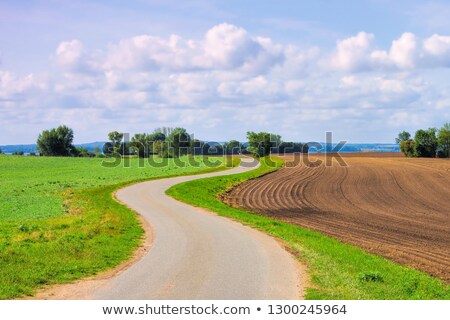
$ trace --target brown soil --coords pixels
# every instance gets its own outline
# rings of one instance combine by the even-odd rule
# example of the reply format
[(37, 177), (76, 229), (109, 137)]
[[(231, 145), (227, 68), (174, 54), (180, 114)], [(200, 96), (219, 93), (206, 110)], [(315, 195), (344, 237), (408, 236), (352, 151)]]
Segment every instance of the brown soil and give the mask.
[[(293, 156), (285, 156), (287, 167), (258, 179), (248, 181), (230, 191), (224, 201), (235, 207), (244, 208), (253, 212), (312, 229), (362, 248), (369, 252), (381, 255), (398, 262), (427, 272), (450, 283), (450, 161), (446, 159), (412, 159), (400, 157), (396, 154), (363, 154), (343, 155), (347, 167), (340, 166), (334, 161), (331, 167), (316, 163), (311, 168), (302, 163), (292, 165)], [(324, 160), (324, 155), (310, 156), (311, 163), (318, 159)]]

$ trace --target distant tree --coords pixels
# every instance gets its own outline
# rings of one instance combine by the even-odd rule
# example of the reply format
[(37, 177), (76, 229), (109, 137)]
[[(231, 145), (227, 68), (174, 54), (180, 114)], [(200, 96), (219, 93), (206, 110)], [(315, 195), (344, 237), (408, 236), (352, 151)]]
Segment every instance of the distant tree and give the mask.
[(434, 128), (430, 128), (427, 130), (418, 130), (415, 135), (415, 152), (418, 157), (435, 157), (437, 149), (438, 142), (437, 144), (436, 129)]
[(76, 152), (75, 156), (80, 157), (95, 157), (95, 153), (91, 152), (90, 152), (85, 148), (80, 146), (76, 148)]
[(202, 141), (197, 139), (191, 139), (190, 142), (189, 153), (193, 155), (200, 155), (205, 154), (204, 145), (205, 147), (205, 142)]
[(137, 153), (140, 158), (143, 158), (148, 157), (151, 141), (151, 136), (145, 133), (141, 133), (143, 134), (135, 134), (131, 139), (130, 147)]
[(174, 130), (167, 136), (166, 141), (169, 145), (169, 155), (173, 156), (174, 157), (178, 157), (184, 154), (187, 154), (189, 150), (190, 142), (190, 136), (186, 131), (186, 129), (177, 127), (179, 128), (172, 129)]
[(108, 134), (108, 137), (111, 142), (113, 150), (112, 151), (113, 154), (120, 154), (122, 153), (121, 149), (123, 149), (120, 147), (123, 147), (122, 142), (124, 136), (123, 134), (118, 132), (119, 131), (113, 131)]
[(132, 147), (130, 142), (124, 142), (126, 141), (122, 142), (121, 142), (119, 147), (118, 150), (118, 154), (122, 155), (133, 155), (134, 153), (134, 151)]
[(258, 157), (262, 157), (270, 154), (272, 148), (277, 147), (281, 142), (281, 136), (279, 135), (269, 133), (265, 132), (259, 132), (259, 133), (247, 131), (247, 137), (249, 145), (248, 149), (254, 156)]
[(158, 140), (152, 143), (152, 152), (162, 157), (170, 157), (170, 156), (167, 150), (167, 145), (164, 141)]
[(215, 155), (223, 155), (224, 153), (224, 148), (221, 144), (217, 143), (205, 143), (207, 144), (203, 147), (206, 149), (204, 154)]
[(242, 151), (242, 145), (239, 141), (235, 140), (231, 140), (227, 142), (226, 142), (224, 146), (224, 147), (226, 154), (240, 154)]
[(153, 133), (161, 133), (166, 137), (167, 137), (176, 129), (169, 127), (159, 127), (161, 128), (156, 128)]
[(100, 149), (97, 145), (93, 150), (94, 155), (95, 154), (99, 154), (100, 153)]
[(3, 152), (1, 148), (0, 149), (0, 154), (3, 154)]
[(440, 129), (439, 130), (437, 139), (438, 143), (438, 147), (442, 153), (444, 157), (449, 158), (450, 158), (450, 123), (447, 123)]
[(411, 134), (410, 133), (406, 131), (401, 131), (403, 132), (399, 133), (397, 138), (395, 138), (396, 145), (397, 144), (399, 144), (403, 141), (412, 139), (411, 138)]
[(75, 147), (73, 145), (73, 130), (66, 126), (64, 125), (52, 129), (43, 131), (39, 136), (37, 142), (37, 147), (40, 155), (45, 156), (72, 156), (75, 151)]
[(36, 153), (35, 152), (31, 152), (30, 151), (29, 156), (36, 156)]
[(281, 142), (278, 147), (278, 152), (281, 153), (307, 153), (308, 151), (308, 146), (305, 144), (293, 142)]
[(202, 155), (206, 155), (210, 154), (210, 149), (212, 148), (210, 144), (207, 142), (201, 141), (201, 151), (200, 151)]
[(408, 139), (410, 140), (404, 140), (400, 142), (400, 149), (406, 157), (414, 157), (416, 156), (415, 149), (415, 144), (416, 144), (414, 140)]
[[(166, 135), (163, 133), (159, 131), (155, 130), (152, 134), (149, 135), (150, 144), (149, 149), (150, 147), (149, 152), (157, 154), (159, 154), (159, 151), (155, 150), (155, 143), (158, 142), (164, 142), (166, 138)], [(158, 148), (161, 147), (161, 143), (158, 143)]]
[(166, 139), (166, 135), (163, 133), (159, 131), (156, 131), (149, 135), (150, 139), (152, 142), (157, 141), (164, 141)]
[(109, 156), (113, 154), (114, 148), (112, 143), (110, 142), (106, 142), (103, 146), (103, 153), (105, 156)]
[(12, 155), (23, 156), (24, 155), (24, 151), (16, 151), (12, 153)]

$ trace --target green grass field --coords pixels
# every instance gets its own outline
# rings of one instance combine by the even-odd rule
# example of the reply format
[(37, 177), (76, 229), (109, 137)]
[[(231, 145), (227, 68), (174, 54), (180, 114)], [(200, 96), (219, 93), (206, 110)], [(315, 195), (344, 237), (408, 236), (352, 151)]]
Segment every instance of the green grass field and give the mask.
[[(306, 291), (306, 299), (400, 299), (450, 299), (450, 288), (442, 281), (422, 272), (397, 264), (384, 258), (367, 253), (360, 249), (306, 229), (229, 207), (220, 201), (220, 194), (232, 187), (246, 180), (260, 176), (276, 169), (269, 165), (263, 160), (260, 168), (246, 173), (235, 175), (196, 180), (177, 185), (169, 189), (166, 193), (177, 199), (195, 206), (206, 208), (223, 216), (229, 217), (281, 239), (302, 263), (308, 267), (311, 285)], [(283, 165), (282, 160), (276, 160), (279, 168)]]
[[(105, 159), (26, 157), (0, 155), (0, 299), (8, 299), (33, 294), (37, 288), (47, 284), (59, 283), (86, 277), (115, 266), (128, 258), (141, 242), (143, 231), (135, 213), (113, 200), (112, 193), (123, 186), (134, 182), (165, 177), (224, 170), (224, 158), (212, 158), (208, 161), (218, 164), (215, 168), (207, 167), (202, 157), (189, 158), (198, 162), (199, 166), (190, 165), (187, 157), (182, 158), (184, 166), (177, 165), (176, 159), (168, 159), (167, 166), (156, 168), (146, 164), (140, 167), (140, 160), (135, 158), (129, 159), (129, 166), (105, 167), (101, 165)], [(109, 163), (115, 159), (106, 159)]]

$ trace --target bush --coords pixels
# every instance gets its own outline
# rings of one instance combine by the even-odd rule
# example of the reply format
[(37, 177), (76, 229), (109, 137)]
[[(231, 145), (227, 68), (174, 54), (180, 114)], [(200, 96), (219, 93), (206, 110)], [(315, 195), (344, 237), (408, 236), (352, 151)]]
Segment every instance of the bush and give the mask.
[(414, 157), (416, 156), (415, 149), (416, 142), (413, 140), (404, 140), (400, 142), (400, 149), (406, 157)]

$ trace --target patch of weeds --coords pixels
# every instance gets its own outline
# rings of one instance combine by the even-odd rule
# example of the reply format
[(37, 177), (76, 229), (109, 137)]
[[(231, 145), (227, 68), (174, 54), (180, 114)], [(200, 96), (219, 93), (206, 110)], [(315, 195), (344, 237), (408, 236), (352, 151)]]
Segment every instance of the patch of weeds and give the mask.
[(370, 282), (374, 282), (383, 283), (384, 281), (384, 279), (382, 275), (378, 272), (365, 272), (358, 274), (358, 278), (359, 282), (364, 283)]

